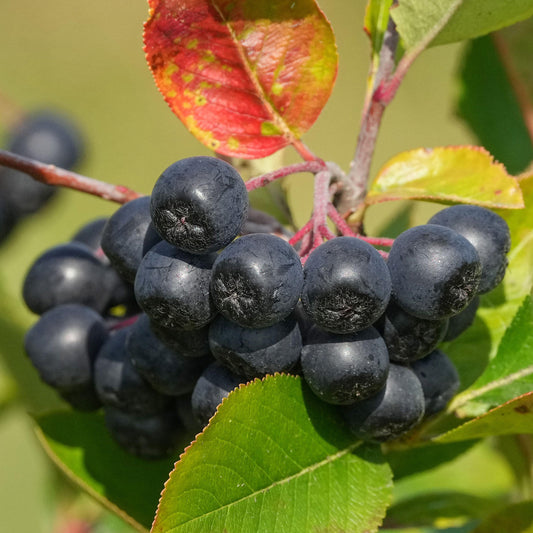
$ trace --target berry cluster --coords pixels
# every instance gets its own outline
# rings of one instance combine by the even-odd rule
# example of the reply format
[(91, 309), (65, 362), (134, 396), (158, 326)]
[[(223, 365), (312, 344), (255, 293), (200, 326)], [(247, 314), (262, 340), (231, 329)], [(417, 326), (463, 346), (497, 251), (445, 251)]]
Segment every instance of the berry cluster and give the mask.
[(396, 239), (388, 254), (381, 253), (360, 237), (335, 237), (313, 249), (303, 266), (298, 253), (284, 237), (282, 227), (269, 216), (249, 208), (247, 190), (239, 174), (228, 163), (209, 157), (193, 157), (173, 163), (159, 178), (150, 197), (143, 197), (123, 205), (107, 220), (99, 220), (83, 228), (70, 243), (50, 249), (31, 266), (24, 285), (24, 297), (29, 308), (42, 316), (26, 336), (26, 351), (45, 382), (57, 389), (76, 409), (94, 409), (103, 404), (107, 426), (119, 444), (138, 456), (155, 457), (173, 450), (181, 425), (195, 432), (207, 423), (224, 397), (240, 383), (277, 372), (300, 373), (314, 393), (324, 401), (340, 407), (351, 430), (361, 438), (380, 441), (399, 437), (422, 419), (443, 409), (459, 386), (457, 371), (448, 357), (436, 347), (443, 340), (455, 338), (472, 323), (481, 294), (493, 289), (504, 277), (510, 241), (508, 225), (493, 212), (474, 206), (453, 206), (438, 213), (427, 224), (409, 229)]
[[(83, 153), (83, 142), (79, 131), (71, 121), (55, 112), (47, 111), (31, 113), (23, 119), (19, 124), (10, 131), (5, 142), (5, 148), (11, 152), (49, 164), (68, 169), (74, 168), (79, 162)], [(39, 210), (49, 201), (56, 191), (55, 187), (36, 181), (21, 172), (8, 168), (0, 167), (0, 241), (6, 238), (21, 219)]]

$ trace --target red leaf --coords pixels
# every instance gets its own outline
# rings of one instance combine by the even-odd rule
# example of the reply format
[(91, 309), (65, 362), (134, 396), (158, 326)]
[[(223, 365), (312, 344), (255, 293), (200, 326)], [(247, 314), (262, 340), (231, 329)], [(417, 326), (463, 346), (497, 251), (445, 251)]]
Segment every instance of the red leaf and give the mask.
[(248, 158), (264, 157), (297, 140), (315, 121), (330, 95), (337, 73), (337, 54), (333, 33), (328, 21), (313, 0), (274, 0), (267, 2), (251, 0), (150, 0), (150, 16), (145, 25), (144, 39), (146, 56), (157, 86), (173, 111), (203, 144), (224, 155)]

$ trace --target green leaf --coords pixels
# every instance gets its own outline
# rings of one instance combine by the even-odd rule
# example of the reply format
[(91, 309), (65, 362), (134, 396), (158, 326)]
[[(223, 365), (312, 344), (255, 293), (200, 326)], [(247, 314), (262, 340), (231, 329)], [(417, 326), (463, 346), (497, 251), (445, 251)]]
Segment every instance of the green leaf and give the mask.
[(527, 393), (504, 404), (466, 423), (435, 439), (438, 442), (448, 443), (477, 438), (483, 438), (488, 436), (533, 433), (533, 393)]
[(504, 164), (510, 173), (516, 174), (524, 170), (533, 159), (533, 145), (524, 121), (520, 106), (493, 38), (486, 36), (473, 41), (465, 48), (459, 74), (460, 92), (457, 104), (458, 114), (468, 125), (476, 135), (480, 142), (496, 159)]
[(398, 6), (392, 11), (392, 15), (397, 25), (398, 31), (407, 49), (411, 49), (423, 45), (437, 45), (465, 40), (483, 35), (525, 19), (533, 15), (533, 0), (441, 0), (437, 2), (429, 2), (425, 0), (401, 0)]
[(366, 201), (367, 205), (387, 201), (405, 199), (419, 199), (453, 203), (469, 203), (494, 208), (520, 208), (524, 205), (521, 191), (516, 178), (508, 175), (503, 166), (493, 160), (492, 156), (483, 148), (468, 146), (428, 148), (422, 148), (400, 153), (387, 162), (372, 183)]
[(372, 48), (373, 55), (379, 55), (382, 45), (385, 32), (387, 28), (390, 12), (390, 8), (392, 4), (393, 0), (369, 0), (366, 7), (364, 23), (364, 29), (370, 39)]
[(460, 492), (437, 492), (429, 494), (423, 494), (405, 499), (391, 506), (387, 512), (385, 523), (397, 526), (437, 526), (441, 528), (447, 523), (451, 525), (457, 525), (461, 522), (467, 522), (475, 518), (482, 518), (493, 512), (496, 507), (500, 506), (501, 502), (491, 499)]
[(471, 449), (478, 442), (475, 440), (447, 444), (436, 444), (432, 442), (421, 446), (411, 447), (399, 450), (393, 449), (387, 452), (385, 456), (393, 472), (394, 481), (435, 468), (455, 459), (460, 455)]
[(342, 423), (336, 410), (318, 399), (298, 377), (280, 375), (255, 381), (232, 392), (222, 404), (206, 429), (182, 456), (165, 487), (151, 533), (201, 533), (272, 532), (276, 533), (318, 531), (363, 533), (377, 530), (390, 499), (391, 473), (378, 447), (355, 442)]
[(464, 415), (474, 415), (483, 413), (494, 407), (533, 390), (533, 308), (531, 298), (527, 297), (501, 341), (496, 357), (492, 359), (484, 372), (471, 387), (456, 397), (453, 401), (450, 410), (455, 409)]
[(511, 505), (491, 515), (481, 524), (474, 529), (472, 533), (502, 533), (506, 532), (513, 533), (533, 533), (533, 501), (527, 501)]
[(36, 418), (38, 426), (37, 434), (47, 453), (60, 469), (77, 484), (108, 508), (141, 531), (147, 531), (151, 525), (161, 491), (176, 458), (154, 461), (142, 460), (125, 452), (115, 444), (105, 426), (103, 415), (68, 412), (57, 412)]

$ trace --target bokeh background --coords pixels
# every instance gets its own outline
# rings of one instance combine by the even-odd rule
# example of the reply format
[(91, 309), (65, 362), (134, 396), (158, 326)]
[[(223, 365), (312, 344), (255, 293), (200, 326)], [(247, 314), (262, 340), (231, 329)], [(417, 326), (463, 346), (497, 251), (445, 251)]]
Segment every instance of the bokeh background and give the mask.
[[(3, 0), (0, 10), (0, 145), (16, 109), (26, 111), (50, 107), (71, 116), (79, 125), (87, 141), (87, 156), (78, 171), (83, 174), (148, 193), (163, 169), (178, 158), (209, 153), (188, 132), (168, 108), (153, 83), (142, 51), (142, 26), (149, 8), (144, 0), (41, 1), (27, 0)], [(99, 516), (99, 508), (68, 489), (44, 454), (35, 438), (28, 410), (48, 409), (56, 398), (38, 385), (35, 374), (26, 362), (21, 347), (22, 329), (9, 329), (10, 319), (16, 316), (16, 323), (31, 324), (35, 319), (24, 309), (20, 296), (22, 280), (29, 265), (45, 248), (68, 240), (80, 225), (99, 216), (110, 214), (117, 206), (103, 200), (65, 190), (43, 211), (24, 221), (0, 248), (0, 326), (0, 397), (15, 393), (22, 400), (0, 409), (0, 530), (21, 533), (46, 533), (60, 531), (61, 515)], [(457, 88), (454, 81), (463, 45), (450, 45), (426, 51), (409, 73), (396, 98), (385, 114), (373, 165), (373, 174), (392, 156), (401, 151), (418, 147), (475, 143), (465, 125), (453, 114)], [(338, 79), (331, 100), (304, 140), (321, 158), (335, 161), (346, 169), (354, 151), (369, 61), (369, 42), (362, 29), (365, 2), (320, 1), (336, 32), (340, 61)], [(506, 491), (511, 481), (507, 468), (489, 447), (484, 447), (439, 470), (436, 478), (419, 476), (396, 488), (404, 494), (438, 483), (441, 488), (460, 488), (484, 495)], [(289, 179), (288, 198), (298, 225), (305, 222), (310, 213), (312, 186), (308, 175)], [(395, 206), (371, 208), (366, 226), (370, 233), (378, 233), (395, 214)], [(128, 530), (119, 521), (104, 515), (100, 531)], [(465, 464), (470, 472), (481, 472), (479, 479), (470, 477), (466, 488)], [(481, 475), (488, 460), (494, 466), (490, 478)], [(426, 217), (427, 207), (422, 204), (415, 211), (415, 217)], [(295, 160), (294, 152), (289, 149), (284, 157), (287, 162)], [(16, 392), (13, 379), (24, 384)]]

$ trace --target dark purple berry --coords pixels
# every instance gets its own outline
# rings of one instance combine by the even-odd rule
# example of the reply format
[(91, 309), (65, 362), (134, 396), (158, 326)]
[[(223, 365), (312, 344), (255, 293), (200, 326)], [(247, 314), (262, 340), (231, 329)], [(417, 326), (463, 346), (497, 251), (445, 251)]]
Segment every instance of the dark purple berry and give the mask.
[(411, 315), (428, 320), (440, 320), (457, 314), (463, 310), (476, 295), (481, 273), (481, 266), (478, 254), (470, 242), (452, 229), (432, 224), (428, 224), (411, 228), (399, 235), (391, 248), (387, 262), (391, 275), (393, 296), (396, 303)]
[(230, 243), (238, 234), (247, 216), (248, 198), (246, 187), (240, 175), (231, 165), (217, 158), (205, 156), (187, 158), (176, 162), (166, 169), (158, 179), (152, 192), (151, 207), (152, 218), (156, 228), (163, 239), (185, 251), (201, 254), (217, 251)]
[(294, 249), (284, 240), (271, 234), (251, 234), (239, 238), (224, 249), (214, 263), (211, 290), (213, 300), (218, 310), (228, 319), (244, 327), (259, 328), (270, 326), (288, 316), (294, 309), (299, 299), (303, 280), (303, 274), (300, 259)]
[(336, 334), (314, 327), (309, 332), (301, 354), (301, 367), (305, 380), (316, 395), (326, 402), (334, 404), (347, 405), (371, 396), (385, 386), (389, 367), (389, 359), (385, 343), (375, 328), (370, 327), (357, 332), (346, 334)]
[(456, 205), (447, 208), (437, 213), (429, 220), (427, 224), (437, 224), (451, 228), (467, 239), (474, 247), (478, 253), (481, 263), (482, 273), (477, 293), (485, 293), (495, 288), (503, 279), (507, 265), (507, 254), (510, 250), (511, 242), (509, 227), (503, 218), (488, 209), (473, 205)]
[(289, 370), (294, 367), (299, 358), (302, 347), (302, 340), (297, 321), (293, 315), (269, 327), (253, 329), (240, 326), (218, 315), (210, 325), (209, 334), (209, 342), (213, 356), (237, 375), (250, 379)]
[(420, 383), (416, 375), (410, 368), (391, 363), (385, 387), (375, 395), (345, 408), (342, 411), (349, 428), (359, 439), (377, 441), (386, 441), (398, 438), (412, 428), (421, 421), (424, 415), (424, 394)]
[(152, 321), (166, 328), (187, 329), (199, 329), (208, 324), (215, 316), (216, 310), (211, 301), (210, 292), (211, 270), (216, 254), (202, 255), (195, 255), (181, 250), (164, 241), (152, 248), (145, 256), (140, 264), (134, 284), (135, 294), (138, 303)]
[(338, 237), (323, 243), (311, 253), (305, 264), (304, 271), (304, 282), (301, 300), (306, 313), (315, 324), (328, 331), (336, 333), (351, 333), (366, 328), (375, 322), (384, 312), (390, 297), (391, 283), (387, 265), (376, 249), (362, 240), (352, 237)]

